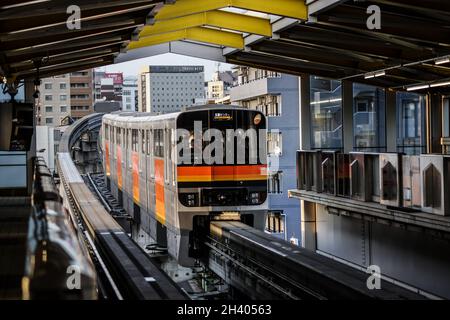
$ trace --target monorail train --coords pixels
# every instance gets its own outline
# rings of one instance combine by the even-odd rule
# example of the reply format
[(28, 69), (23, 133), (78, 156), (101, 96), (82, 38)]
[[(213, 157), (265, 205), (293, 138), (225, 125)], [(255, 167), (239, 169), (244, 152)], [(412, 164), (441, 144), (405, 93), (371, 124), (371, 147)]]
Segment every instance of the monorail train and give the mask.
[[(138, 231), (146, 233), (160, 245), (167, 247), (169, 253), (183, 266), (193, 266), (196, 258), (196, 245), (194, 241), (194, 230), (196, 225), (204, 225), (210, 218), (224, 216), (231, 212), (238, 213), (243, 220), (259, 229), (263, 229), (267, 207), (267, 184), (266, 117), (258, 111), (233, 106), (211, 105), (189, 108), (185, 111), (162, 115), (154, 115), (146, 113), (122, 113), (108, 114), (103, 117), (102, 132), (103, 163), (107, 184), (122, 206), (132, 215), (135, 227), (131, 235), (136, 239)], [(223, 147), (224, 155), (219, 155), (220, 148), (216, 148), (211, 154), (216, 160), (212, 163), (211, 158), (203, 157), (212, 146)], [(211, 138), (211, 132), (220, 135)], [(205, 142), (207, 135), (211, 140)], [(253, 135), (248, 132), (259, 133)]]

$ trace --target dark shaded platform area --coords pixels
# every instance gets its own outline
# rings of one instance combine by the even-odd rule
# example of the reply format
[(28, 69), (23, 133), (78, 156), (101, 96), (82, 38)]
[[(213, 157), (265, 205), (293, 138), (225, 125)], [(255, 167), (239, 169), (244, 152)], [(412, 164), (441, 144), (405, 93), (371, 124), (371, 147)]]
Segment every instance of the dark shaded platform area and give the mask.
[(29, 197), (0, 197), (0, 300), (7, 299), (21, 299), (21, 280), (24, 272), (26, 245), (26, 241), (28, 229), (28, 221), (30, 214), (31, 206)]

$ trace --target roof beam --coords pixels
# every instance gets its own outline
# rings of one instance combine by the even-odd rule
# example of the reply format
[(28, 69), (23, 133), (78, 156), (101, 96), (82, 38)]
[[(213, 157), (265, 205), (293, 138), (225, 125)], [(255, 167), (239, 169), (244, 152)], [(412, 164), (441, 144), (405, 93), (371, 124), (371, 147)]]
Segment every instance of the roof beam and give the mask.
[[(22, 19), (8, 21), (4, 20), (5, 21), (0, 20), (0, 29), (2, 33), (17, 33), (41, 30), (56, 27), (66, 26), (68, 17), (68, 14), (52, 14), (50, 11), (47, 16), (36, 19), (28, 19), (20, 20)], [(155, 6), (154, 2), (149, 4), (145, 4), (138, 6), (129, 5), (116, 7), (115, 10), (106, 8), (97, 10), (82, 11), (83, 14), (79, 20), (82, 24), (86, 25), (96, 20), (111, 17), (115, 17), (128, 14), (135, 14), (138, 16), (146, 16)]]
[(308, 16), (307, 12), (307, 8), (304, 0), (230, 0), (178, 0), (172, 5), (165, 5), (156, 16), (156, 20), (167, 20), (208, 11), (216, 10), (229, 7), (233, 7), (253, 11), (276, 15), (298, 19), (307, 20)]
[(95, 44), (93, 43), (72, 43), (72, 44), (57, 48), (53, 48), (49, 50), (39, 51), (34, 51), (27, 53), (18, 55), (8, 56), (8, 63), (12, 64), (16, 63), (20, 63), (26, 61), (32, 61), (33, 58), (47, 57), (50, 58), (63, 56), (68, 54), (72, 52), (77, 52), (77, 53), (103, 48), (112, 48), (116, 47), (120, 49), (124, 42), (128, 42), (128, 40), (118, 39), (108, 39), (105, 41), (98, 40)]
[[(45, 70), (54, 67), (61, 66), (69, 64), (77, 63), (81, 63), (85, 61), (89, 61), (93, 59), (99, 59), (109, 57), (111, 57), (117, 53), (111, 52), (95, 52), (89, 55), (79, 56), (78, 57), (74, 56), (63, 59), (57, 60), (53, 60), (46, 63), (41, 66), (40, 70)], [(13, 70), (13, 74), (19, 74), (28, 71), (32, 70), (36, 70), (34, 66), (26, 66), (24, 67), (20, 67)]]
[(114, 10), (115, 7), (127, 5), (132, 5), (137, 6), (143, 4), (147, 4), (152, 3), (156, 4), (163, 1), (135, 0), (120, 0), (110, 1), (88, 0), (79, 0), (75, 2), (72, 0), (60, 0), (56, 1), (48, 1), (44, 3), (38, 3), (26, 6), (27, 7), (21, 6), (8, 9), (3, 9), (0, 13), (0, 20), (25, 19), (34, 17), (45, 16), (49, 14), (67, 14), (67, 7), (73, 4), (78, 5), (82, 11), (102, 9), (106, 8), (109, 9)]
[(22, 48), (28, 48), (36, 46), (44, 46), (53, 44), (66, 42), (76, 40), (81, 40), (98, 35), (107, 35), (114, 32), (124, 32), (130, 35), (136, 26), (133, 22), (133, 24), (128, 24), (121, 26), (117, 26), (113, 28), (104, 28), (91, 30), (89, 31), (82, 29), (80, 31), (63, 33), (57, 36), (44, 36), (37, 38), (28, 39), (25, 46), (24, 41), (18, 40), (10, 41), (2, 43), (3, 48), (6, 52)]
[[(387, 8), (382, 8), (382, 28), (376, 32), (366, 29), (366, 19), (367, 16), (365, 8), (352, 5), (343, 5), (318, 16), (318, 23), (326, 24), (333, 27), (344, 28), (349, 31), (374, 37), (396, 44), (414, 49), (419, 49), (424, 47), (423, 43), (438, 45), (444, 44), (450, 47), (450, 32), (447, 25), (438, 24), (435, 20), (422, 17), (410, 16), (404, 14), (389, 12)], [(422, 42), (419, 44), (414, 42)]]
[(42, 37), (56, 37), (66, 35), (69, 37), (79, 33), (85, 33), (107, 28), (111, 29), (123, 26), (137, 26), (145, 23), (145, 17), (133, 17), (133, 15), (121, 15), (114, 17), (110, 17), (93, 21), (91, 23), (83, 25), (82, 29), (68, 31), (67, 26), (51, 27), (39, 30), (30, 30), (18, 33), (2, 34), (0, 29), (0, 38), (2, 42), (31, 39), (38, 39)]
[[(119, 46), (114, 47), (109, 47), (93, 49), (76, 52), (77, 51), (67, 54), (48, 57), (48, 59), (45, 59), (43, 65), (44, 66), (60, 63), (68, 61), (73, 61), (81, 58), (85, 58), (95, 56), (106, 54), (119, 54)], [(34, 67), (32, 59), (10, 64), (12, 71), (16, 72), (27, 69), (31, 69)]]
[(270, 20), (246, 15), (223, 11), (216, 10), (184, 16), (169, 20), (157, 21), (154, 25), (144, 27), (140, 34), (141, 37), (170, 32), (196, 27), (208, 26), (248, 33), (261, 35), (270, 37), (272, 34), (272, 30)]
[(183, 40), (188, 40), (211, 44), (242, 49), (244, 48), (244, 40), (241, 34), (230, 32), (228, 32), (207, 28), (196, 27), (163, 34), (154, 35), (147, 37), (140, 38), (138, 41), (131, 42), (128, 47), (129, 50), (137, 49), (142, 47), (151, 46), (167, 42)]
[[(59, 75), (72, 72), (99, 67), (113, 63), (113, 58), (109, 59), (98, 59), (90, 61), (83, 63), (75, 63), (70, 65), (60, 66), (53, 68), (45, 70), (40, 71), (40, 78), (44, 78), (56, 75)], [(25, 73), (21, 73), (18, 77), (20, 79), (35, 78), (36, 74), (35, 70), (29, 71)]]
[(53, 45), (49, 47), (33, 47), (22, 50), (18, 50), (14, 51), (8, 53), (6, 57), (8, 62), (13, 61), (20, 61), (24, 59), (43, 58), (47, 57), (53, 54), (66, 54), (71, 52), (75, 49), (79, 48), (83, 49), (96, 46), (105, 45), (105, 46), (118, 44), (119, 43), (125, 43), (130, 41), (124, 35), (118, 34), (111, 34), (109, 37), (99, 36), (94, 37), (82, 42), (76, 41), (66, 42)]
[(110, 29), (106, 31), (98, 32), (91, 34), (90, 33), (86, 35), (74, 37), (70, 37), (60, 40), (55, 41), (48, 38), (47, 42), (44, 40), (37, 45), (26, 45), (19, 47), (9, 48), (9, 46), (5, 47), (5, 52), (7, 56), (11, 53), (16, 52), (23, 52), (29, 50), (41, 48), (51, 48), (51, 47), (64, 45), (64, 43), (72, 43), (76, 42), (80, 43), (80, 41), (88, 41), (92, 38), (98, 37), (102, 37), (106, 39), (127, 30), (134, 28), (135, 27), (124, 27), (116, 29)]
[(226, 62), (226, 60), (222, 53), (223, 52), (221, 48), (217, 46), (181, 41), (172, 41), (174, 42), (165, 43), (141, 48), (122, 53), (115, 59), (115, 63), (120, 63), (147, 57), (168, 53), (172, 53), (209, 60), (221, 62)]

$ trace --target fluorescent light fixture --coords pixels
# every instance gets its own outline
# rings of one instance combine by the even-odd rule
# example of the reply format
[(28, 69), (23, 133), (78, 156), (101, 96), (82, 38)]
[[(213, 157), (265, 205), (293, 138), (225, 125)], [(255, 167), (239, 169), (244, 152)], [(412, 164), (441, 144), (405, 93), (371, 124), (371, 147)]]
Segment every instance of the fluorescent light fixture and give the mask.
[(446, 81), (448, 82), (440, 82), (431, 84), (430, 87), (434, 88), (435, 87), (448, 86), (450, 85), (450, 81)]
[(324, 100), (319, 101), (315, 101), (310, 103), (311, 105), (315, 105), (329, 103), (340, 102), (343, 100), (340, 98), (336, 99)]
[(435, 60), (435, 64), (437, 65), (446, 64), (444, 63), (449, 63), (450, 61), (450, 57), (446, 56), (448, 57), (439, 58)]
[(376, 72), (366, 73), (364, 77), (366, 78), (364, 79), (369, 79), (377, 77), (380, 77), (386, 75), (386, 72), (384, 71), (374, 71)]
[(417, 90), (426, 89), (430, 87), (430, 85), (426, 84), (427, 85), (422, 85), (412, 86), (407, 88), (407, 91), (413, 91)]

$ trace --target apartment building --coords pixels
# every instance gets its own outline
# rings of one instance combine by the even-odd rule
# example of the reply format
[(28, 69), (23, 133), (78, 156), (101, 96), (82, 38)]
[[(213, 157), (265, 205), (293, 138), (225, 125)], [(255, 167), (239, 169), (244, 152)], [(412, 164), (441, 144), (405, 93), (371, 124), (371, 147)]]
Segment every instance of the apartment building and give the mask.
[(71, 115), (74, 120), (78, 119), (90, 114), (94, 112), (93, 106), (94, 102), (94, 87), (93, 70), (82, 70), (84, 71), (74, 72), (70, 74), (70, 99)]
[(300, 233), (300, 226), (299, 203), (288, 198), (288, 190), (296, 186), (296, 168), (295, 157), (296, 151), (299, 147), (299, 128), (298, 124), (299, 114), (299, 86), (298, 77), (246, 67), (236, 67), (237, 79), (236, 85), (230, 90), (231, 104), (238, 105), (251, 109), (259, 110), (267, 116), (268, 122), (268, 136), (269, 172), (270, 172), (268, 185), (269, 189), (269, 211), (266, 221), (266, 232), (299, 245)]
[(59, 126), (63, 119), (71, 115), (71, 79), (70, 74), (65, 74), (63, 75), (42, 79), (40, 89), (40, 96), (37, 109), (37, 125), (53, 127)]

